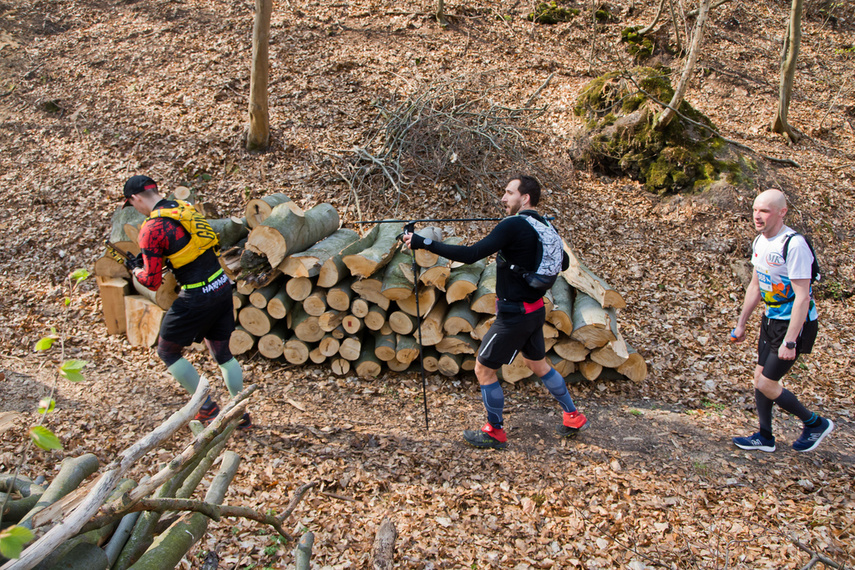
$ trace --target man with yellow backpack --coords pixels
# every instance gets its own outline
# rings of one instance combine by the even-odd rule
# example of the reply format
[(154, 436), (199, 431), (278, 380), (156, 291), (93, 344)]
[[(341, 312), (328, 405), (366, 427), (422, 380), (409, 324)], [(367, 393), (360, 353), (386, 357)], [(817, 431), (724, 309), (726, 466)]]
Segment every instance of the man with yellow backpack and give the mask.
[[(230, 352), (229, 341), (235, 326), (232, 296), (232, 284), (218, 262), (219, 245), (217, 236), (205, 218), (186, 202), (169, 200), (160, 195), (155, 181), (145, 175), (135, 175), (127, 180), (124, 186), (125, 207), (131, 206), (147, 217), (140, 228), (139, 237), (143, 266), (133, 268), (134, 277), (145, 287), (155, 290), (161, 285), (163, 269), (169, 267), (182, 289), (163, 319), (156, 351), (178, 383), (191, 394), (195, 392), (200, 377), (193, 365), (181, 355), (185, 347), (204, 340), (221, 371), (230, 395), (234, 396), (243, 389), (243, 373), (240, 365)], [(197, 415), (196, 420), (208, 422), (219, 413), (219, 406), (209, 397)], [(249, 429), (252, 425), (248, 412), (243, 417), (238, 429)]]

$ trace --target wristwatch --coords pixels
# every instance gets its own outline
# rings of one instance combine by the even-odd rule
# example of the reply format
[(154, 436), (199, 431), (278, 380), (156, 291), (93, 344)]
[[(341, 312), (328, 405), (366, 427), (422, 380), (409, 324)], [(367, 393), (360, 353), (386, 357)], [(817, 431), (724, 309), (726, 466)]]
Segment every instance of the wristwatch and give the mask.
[(423, 241), (424, 245), (426, 245), (428, 246), (432, 244), (433, 243), (431, 238), (425, 238)]
[(796, 347), (796, 342), (794, 341), (788, 341), (784, 343), (786, 348), (789, 349), (795, 349)]

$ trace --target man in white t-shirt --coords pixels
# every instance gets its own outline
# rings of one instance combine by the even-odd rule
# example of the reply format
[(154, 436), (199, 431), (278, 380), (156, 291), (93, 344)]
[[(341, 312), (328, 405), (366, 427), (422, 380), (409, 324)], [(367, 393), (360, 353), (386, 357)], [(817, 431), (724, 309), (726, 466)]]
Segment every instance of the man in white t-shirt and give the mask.
[(755, 308), (762, 302), (765, 306), (758, 345), (758, 360), (754, 374), (755, 397), (760, 431), (751, 436), (733, 438), (733, 442), (738, 448), (771, 452), (775, 451), (775, 439), (772, 433), (772, 411), (773, 403), (804, 421), (803, 433), (793, 444), (794, 449), (801, 452), (812, 451), (834, 428), (833, 422), (808, 410), (793, 393), (781, 386), (780, 381), (793, 365), (800, 354), (811, 352), (817, 333), (817, 310), (811, 295), (811, 285), (813, 254), (805, 238), (784, 224), (784, 217), (787, 211), (786, 198), (781, 191), (770, 188), (756, 197), (753, 207), (754, 227), (761, 233), (753, 243), (752, 260), (754, 271), (736, 327), (731, 331), (731, 341), (742, 342), (745, 338), (745, 327)]

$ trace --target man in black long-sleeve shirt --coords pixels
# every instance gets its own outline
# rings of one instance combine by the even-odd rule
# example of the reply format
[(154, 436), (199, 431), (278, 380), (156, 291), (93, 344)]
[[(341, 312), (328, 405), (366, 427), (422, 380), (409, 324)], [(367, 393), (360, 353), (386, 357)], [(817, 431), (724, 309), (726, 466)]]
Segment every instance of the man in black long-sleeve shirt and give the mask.
[(426, 239), (416, 234), (404, 234), (404, 242), (413, 249), (423, 248), (454, 261), (472, 263), (497, 252), (497, 318), (483, 339), (478, 355), (475, 370), (481, 389), (482, 398), (487, 414), (487, 422), (481, 430), (465, 430), (462, 437), (475, 447), (504, 449), (507, 445), (507, 435), (503, 428), (504, 395), (496, 373), (501, 365), (510, 364), (521, 350), (527, 366), (538, 376), (563, 408), (563, 420), (556, 430), (563, 436), (573, 436), (587, 427), (587, 419), (581, 412), (577, 411), (563, 377), (546, 361), (543, 331), (545, 312), (542, 292), (528, 284), (522, 275), (526, 271), (536, 271), (541, 261), (543, 247), (535, 223), (546, 224), (545, 220), (532, 209), (540, 200), (540, 186), (536, 179), (528, 176), (521, 176), (510, 181), (506, 187), (502, 202), (509, 217), (501, 221), (487, 237), (470, 246), (454, 246)]

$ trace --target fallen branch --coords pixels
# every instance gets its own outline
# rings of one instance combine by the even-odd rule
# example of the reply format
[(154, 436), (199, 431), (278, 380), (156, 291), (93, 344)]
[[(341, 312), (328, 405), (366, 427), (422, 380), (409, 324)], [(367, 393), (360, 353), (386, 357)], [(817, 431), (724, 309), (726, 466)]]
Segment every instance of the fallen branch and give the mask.
[[(226, 426), (221, 434), (211, 441), (209, 445), (198, 454), (193, 459), (183, 466), (182, 470), (161, 486), (152, 498), (156, 499), (173, 498), (188, 498), (209, 469), (214, 460), (219, 456), (229, 437), (240, 421), (236, 419)], [(136, 511), (132, 507), (112, 514), (96, 516), (84, 526), (81, 532), (87, 531), (123, 518), (128, 514)], [(134, 530), (133, 535), (139, 534), (142, 526), (150, 526), (151, 534), (157, 521), (156, 516), (150, 525), (146, 525), (141, 521)]]
[[(277, 517), (260, 513), (252, 508), (214, 504), (198, 500), (174, 498), (166, 498), (158, 499), (141, 499), (122, 513), (127, 514), (138, 512), (148, 512), (163, 513), (173, 511), (196, 512), (204, 515), (213, 521), (220, 521), (222, 517), (241, 517), (271, 526), (282, 536), (291, 541), (294, 537), (283, 529), (282, 523), (287, 516), (281, 515)], [(83, 528), (84, 533), (85, 531), (99, 528), (109, 521), (107, 516), (95, 518)], [(309, 488), (317, 484), (311, 483), (301, 487), (297, 501), (298, 502)], [(293, 511), (293, 507), (285, 514), (290, 515)]]
[[(97, 558), (106, 557), (106, 552), (99, 553), (94, 550), (88, 549), (86, 545), (98, 546), (113, 535), (118, 526), (120, 521), (117, 520), (108, 525), (85, 532), (80, 533), (62, 544), (41, 561), (38, 568), (56, 568), (59, 563), (60, 567), (67, 559), (73, 556), (75, 552), (84, 549), (95, 554)], [(108, 500), (117, 498), (135, 486), (136, 482), (130, 479), (123, 479), (111, 493)], [(85, 567), (89, 565), (81, 566), (69, 565), (68, 568)]]
[[(128, 501), (132, 503), (143, 498), (166, 481), (172, 475), (179, 471), (181, 467), (220, 433), (222, 425), (228, 422), (236, 416), (241, 416), (244, 412), (245, 405), (243, 401), (257, 389), (257, 385), (253, 384), (245, 389), (233, 398), (217, 417), (181, 454), (176, 457), (163, 469), (131, 492), (128, 497)], [(105, 514), (121, 510), (118, 505), (108, 505), (102, 509)]]
[(391, 570), (394, 566), (394, 547), (397, 536), (397, 530), (394, 523), (389, 518), (384, 517), (378, 530), (375, 537), (372, 555), (372, 566), (373, 570)]
[[(485, 91), (473, 78), (451, 80), (438, 80), (423, 87), (404, 101), (386, 108), (378, 108), (377, 123), (364, 140), (347, 151), (322, 151), (336, 161), (330, 168), (347, 183), (354, 198), (382, 200), (387, 207), (396, 208), (403, 200), (411, 198), (411, 188), (419, 182), (456, 188), (462, 198), (471, 199), (473, 193), (484, 193), (511, 171), (519, 169), (533, 172), (543, 179), (558, 178), (543, 171), (537, 162), (534, 143), (526, 139), (529, 134), (536, 133), (534, 120), (544, 113), (545, 108), (532, 108), (528, 105), (516, 109), (497, 104), (491, 91), (502, 89), (498, 87)], [(533, 102), (552, 81), (551, 75), (528, 98), (529, 103)], [(501, 171), (493, 170), (494, 163), (484, 157), (503, 155)]]
[(76, 535), (86, 522), (100, 510), (103, 503), (119, 482), (123, 474), (140, 458), (150, 450), (158, 446), (193, 417), (207, 397), (210, 388), (207, 380), (202, 379), (193, 396), (187, 404), (147, 436), (133, 445), (120, 455), (120, 459), (111, 463), (105, 472), (96, 482), (91, 491), (83, 502), (67, 515), (59, 518), (62, 522), (54, 527), (24, 550), (20, 558), (8, 562), (2, 566), (2, 570), (29, 570), (65, 541)]
[(547, 86), (548, 86), (555, 74), (554, 72), (548, 76), (541, 86), (536, 89), (529, 98), (526, 103), (525, 108), (531, 108), (534, 101)]
[[(218, 457), (240, 419), (236, 418), (225, 426), (224, 430), (211, 443), (184, 466), (180, 472), (171, 478), (159, 488), (153, 498), (188, 498), (208, 471), (214, 460)], [(139, 517), (116, 558), (115, 567), (118, 570), (129, 568), (153, 543), (160, 518), (158, 513), (145, 512)], [(123, 517), (127, 514), (123, 511), (112, 516), (99, 517), (98, 522), (90, 521), (89, 525), (95, 526), (114, 519)], [(196, 436), (202, 432), (191, 421), (191, 428)]]
[(35, 516), (71, 493), (88, 477), (98, 470), (99, 464), (97, 457), (93, 454), (86, 454), (76, 458), (68, 458), (63, 460), (59, 472), (37, 502), (29, 512), (25, 514), (18, 524), (27, 528), (33, 529)]
[(821, 563), (829, 567), (841, 570), (845, 570), (845, 566), (834, 561), (812, 550), (806, 545), (799, 541), (795, 536), (791, 536), (790, 539), (793, 544), (800, 549), (811, 555), (811, 559), (806, 565), (802, 567), (802, 570), (807, 570), (814, 567), (817, 563)]
[(313, 532), (306, 532), (300, 539), (298, 544), (294, 551), (295, 563), (295, 570), (310, 570), (310, 565), (314, 536)]
[[(169, 529), (159, 535), (153, 544), (133, 566), (134, 570), (157, 570), (176, 567), (187, 552), (204, 534), (210, 519), (201, 513), (192, 513), (183, 517), (171, 525)], [(205, 502), (220, 505), (224, 499), (230, 484), (236, 473), (240, 462), (240, 456), (234, 452), (228, 451), (224, 453), (221, 467), (211, 484), (205, 496)]]

